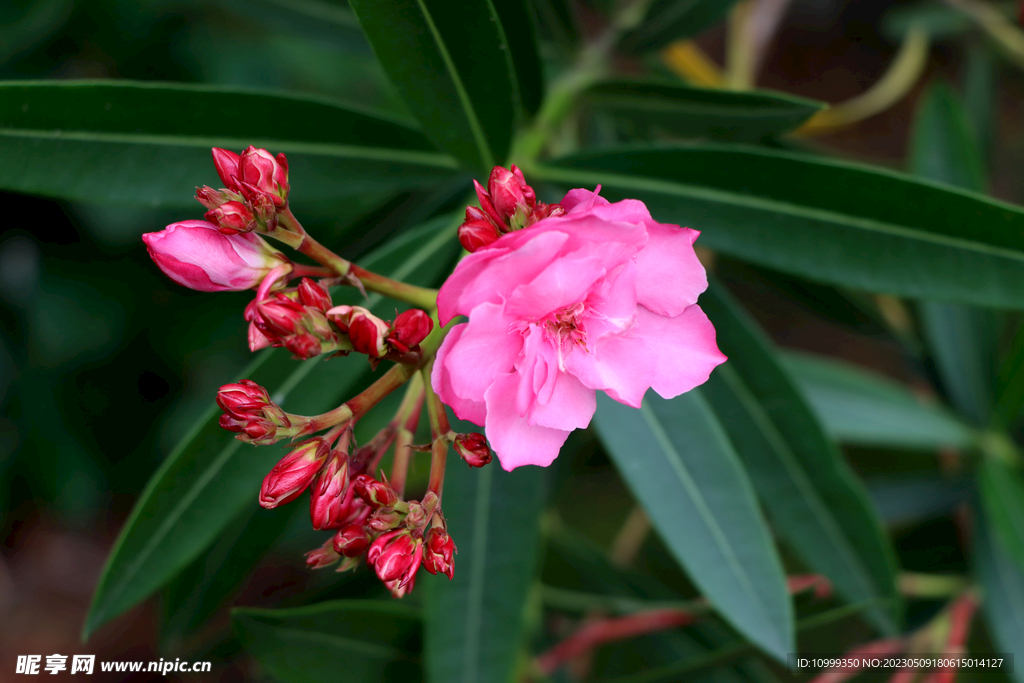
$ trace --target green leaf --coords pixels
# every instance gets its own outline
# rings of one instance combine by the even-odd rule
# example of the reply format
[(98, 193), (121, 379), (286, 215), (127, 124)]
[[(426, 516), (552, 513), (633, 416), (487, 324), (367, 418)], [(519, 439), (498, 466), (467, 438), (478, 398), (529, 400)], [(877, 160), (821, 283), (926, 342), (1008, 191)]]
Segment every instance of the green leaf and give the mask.
[(492, 0), (494, 9), (497, 13), (510, 50), (512, 65), (514, 69), (522, 105), (528, 113), (533, 114), (538, 110), (544, 95), (544, 84), (542, 66), (534, 23), (527, 0)]
[(754, 643), (780, 660), (793, 650), (793, 614), (782, 568), (750, 483), (725, 432), (704, 400), (694, 391), (668, 402), (650, 395), (639, 410), (625, 406), (599, 393), (594, 426), (617, 468), (680, 565), (723, 618)]
[(299, 608), (278, 610), (242, 608), (232, 610), (232, 624), (238, 638), (246, 649), (272, 677), (286, 683), (322, 683), (333, 679), (356, 683), (383, 683), (414, 682), (422, 679), (418, 657), (421, 623), (418, 612), (403, 604), (393, 601), (350, 600), (326, 602)]
[(997, 380), (996, 401), (994, 413), (999, 423), (1007, 427), (1012, 427), (1016, 422), (1024, 405), (1024, 325), (1020, 325), (1012, 341), (1009, 352), (1001, 365)]
[(983, 460), (978, 472), (978, 482), (982, 500), (988, 522), (997, 543), (1017, 564), (1018, 568), (1024, 572), (1024, 482), (1019, 471), (996, 457), (988, 457)]
[[(954, 406), (977, 424), (986, 424), (992, 410), (995, 360), (992, 354), (997, 345), (998, 322), (993, 312), (942, 302), (924, 301), (919, 307), (922, 328), (944, 388)], [(981, 192), (986, 184), (981, 154), (962, 105), (956, 95), (941, 80), (932, 84), (918, 108), (911, 147), (910, 168), (917, 176)]]
[(539, 568), (540, 516), (544, 500), (544, 468), (522, 467), (509, 474), (494, 465), (479, 469), (468, 468), (450, 453), (443, 503), (450, 533), (458, 548), (453, 581), (439, 575), (422, 577), (425, 590), (425, 654), (428, 680), (440, 683), (512, 683), (525, 641), (528, 598)]
[(803, 396), (776, 357), (770, 341), (717, 281), (701, 298), (701, 305), (715, 326), (720, 348), (731, 360), (716, 370), (702, 391), (722, 423), (729, 425), (730, 436), (779, 533), (811, 569), (826, 576), (847, 601), (876, 603), (867, 614), (881, 630), (894, 633), (899, 617), (895, 554), (882, 529), (863, 484), (855, 477), (831, 440), (825, 434)]
[[(1024, 571), (997, 542), (993, 531), (982, 517), (976, 527), (974, 546), (975, 571), (982, 589), (984, 611), (998, 651), (1008, 653), (1024, 652)], [(1012, 677), (1019, 683), (1024, 683), (1024, 669), (1017, 667)]]
[(210, 157), (210, 147), (222, 147), (238, 151), (251, 144), (288, 154), (293, 201), (323, 200), (434, 184), (455, 173), (456, 161), (438, 152), (410, 122), (380, 115), (329, 99), (293, 94), (198, 85), (149, 83), (126, 81), (0, 81), (0, 189), (69, 199), (199, 208), (193, 197), (196, 185), (220, 185)]
[[(509, 149), (514, 125), (522, 108), (516, 69), (512, 60), (523, 51), (523, 37), (517, 36), (511, 45), (501, 20), (520, 14), (511, 8), (498, 12), (492, 0), (478, 0), (456, 3), (445, 0), (351, 0), (351, 5), (379, 61), (412, 113), (417, 117), (427, 134), (437, 145), (471, 167), (487, 172), (497, 163), (502, 163)], [(519, 3), (523, 0), (500, 0)]]
[(882, 446), (929, 450), (947, 447), (967, 448), (976, 444), (977, 435), (972, 428), (942, 406), (922, 402), (907, 387), (864, 368), (831, 358), (801, 353), (789, 352), (782, 355), (783, 364), (796, 382), (830, 435), (839, 441), (864, 446)]
[(672, 42), (699, 34), (720, 20), (724, 18), (736, 0), (656, 0), (650, 6), (643, 22), (640, 27), (625, 37), (622, 44), (626, 49), (637, 50), (655, 50)]
[(890, 477), (873, 477), (867, 481), (866, 485), (874, 506), (883, 520), (890, 525), (905, 525), (947, 514), (959, 506), (970, 502), (974, 492), (973, 482), (967, 476), (953, 479), (946, 475), (924, 474), (924, 475)]
[[(106, 563), (83, 629), (85, 640), (101, 625), (127, 610), (168, 582), (202, 552), (244, 508), (255, 505), (261, 480), (287, 450), (286, 444), (260, 448), (244, 445), (219, 427), (217, 407), (213, 406), (155, 473), (140, 496)], [(285, 352), (266, 350), (240, 375), (268, 388), (273, 399), (290, 412), (316, 415), (343, 400), (367, 369), (358, 358), (296, 362)], [(389, 243), (361, 263), (364, 267), (418, 283), (433, 283), (443, 274), (457, 246), (451, 229), (443, 229), (451, 219), (446, 217), (431, 222)], [(374, 295), (368, 303), (384, 315), (389, 305)]]
[(645, 201), (657, 221), (678, 223), (702, 230), (701, 244), (737, 258), (823, 282), (904, 295), (940, 298), (992, 306), (1024, 307), (1024, 211), (1012, 205), (880, 169), (775, 150), (708, 144), (627, 147), (581, 153), (529, 169), (531, 177), (574, 187), (604, 186), (602, 194), (611, 200), (635, 198)]
[(622, 121), (628, 122), (635, 131), (644, 133), (653, 126), (673, 135), (688, 137), (708, 136), (756, 142), (767, 136), (784, 133), (795, 128), (825, 106), (821, 103), (780, 93), (762, 92), (738, 92), (692, 87), (666, 82), (630, 80), (613, 80), (597, 84), (584, 93), (585, 100), (600, 110), (608, 111)]

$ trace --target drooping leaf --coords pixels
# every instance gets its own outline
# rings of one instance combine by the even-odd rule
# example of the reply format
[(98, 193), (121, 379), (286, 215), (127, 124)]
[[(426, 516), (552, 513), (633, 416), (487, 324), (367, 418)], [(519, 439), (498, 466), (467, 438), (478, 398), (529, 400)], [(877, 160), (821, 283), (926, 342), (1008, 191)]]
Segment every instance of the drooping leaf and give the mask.
[(793, 614), (781, 566), (765, 522), (758, 507), (752, 487), (721, 424), (698, 392), (687, 393), (669, 402), (649, 395), (639, 411), (598, 394), (598, 410), (593, 423), (612, 460), (680, 565), (725, 620), (754, 643), (780, 660), (793, 648)]
[[(1024, 571), (998, 543), (994, 531), (983, 517), (975, 527), (974, 553), (975, 572), (982, 589), (983, 611), (993, 635), (998, 652), (1015, 653), (1024, 651)], [(1024, 669), (1016, 667), (1012, 678), (1019, 683), (1024, 683)]]
[[(992, 354), (997, 345), (998, 322), (993, 312), (945, 302), (923, 301), (919, 307), (922, 329), (943, 385), (953, 404), (977, 424), (985, 424), (992, 410), (995, 360)], [(956, 95), (941, 80), (932, 84), (918, 108), (911, 146), (910, 169), (921, 177), (980, 192), (985, 188), (985, 175), (981, 153), (963, 107)]]
[(509, 150), (513, 129), (522, 107), (516, 67), (512, 60), (523, 51), (523, 37), (517, 35), (513, 50), (501, 19), (520, 16), (514, 8), (497, 12), (493, 0), (474, 0), (458, 3), (441, 0), (352, 0), (350, 3), (378, 59), (399, 93), (430, 138), (439, 146), (469, 166), (486, 172), (497, 163), (502, 163)]
[(653, 0), (641, 25), (623, 39), (623, 46), (628, 49), (642, 51), (658, 49), (673, 41), (692, 37), (702, 32), (724, 17), (736, 0)]
[(220, 185), (209, 154), (212, 146), (240, 151), (250, 144), (288, 154), (293, 201), (330, 199), (434, 184), (455, 173), (456, 161), (438, 152), (413, 124), (332, 100), (303, 95), (199, 85), (109, 81), (0, 81), (0, 189), (90, 202), (116, 202), (155, 206), (186, 206), (202, 211), (193, 198), (196, 185)]
[(827, 283), (912, 296), (941, 298), (985, 305), (1014, 307), (1024, 305), (1024, 210), (1002, 202), (881, 169), (775, 150), (706, 143), (656, 147), (627, 147), (585, 152), (529, 169), (529, 177), (572, 187), (603, 187), (602, 194), (609, 199), (636, 198), (645, 201), (657, 221), (677, 223), (701, 230), (701, 244), (738, 258)]
[(1008, 556), (1016, 562), (1019, 570), (1024, 572), (1024, 483), (1019, 470), (994, 457), (986, 457), (982, 463), (978, 473), (978, 482), (987, 522), (996, 542)]
[[(115, 543), (102, 574), (83, 629), (84, 638), (167, 583), (217, 537), (221, 530), (247, 506), (255, 506), (261, 480), (286, 450), (286, 446), (256, 447), (245, 446), (219, 427), (217, 407), (211, 406), (209, 413), (184, 438), (149, 481)], [(358, 358), (297, 362), (278, 350), (263, 351), (241, 376), (268, 388), (274, 400), (296, 414), (318, 414), (338, 404), (367, 370)], [(451, 219), (445, 218), (431, 222), (391, 242), (360, 263), (366, 268), (418, 283), (434, 283), (445, 269), (456, 246), (451, 229), (444, 226)], [(375, 295), (368, 303), (386, 317), (388, 304)]]
[(612, 80), (596, 84), (584, 93), (584, 100), (600, 110), (609, 112), (621, 121), (628, 122), (635, 132), (642, 133), (653, 127), (677, 136), (690, 137), (710, 136), (747, 141), (757, 141), (769, 135), (784, 133), (796, 127), (825, 106), (821, 103), (780, 93), (764, 92), (737, 92), (693, 87), (669, 82), (629, 80)]
[(820, 426), (805, 399), (776, 356), (771, 343), (720, 284), (715, 282), (701, 298), (701, 305), (715, 326), (719, 345), (730, 360), (716, 371), (702, 390), (721, 422), (728, 425), (731, 438), (781, 536), (811, 569), (828, 577), (840, 595), (852, 603), (871, 602), (876, 604), (867, 614), (884, 631), (894, 632), (899, 614), (895, 556), (864, 488)]
[(438, 575), (418, 578), (425, 591), (425, 665), (429, 680), (438, 683), (512, 683), (525, 641), (528, 598), (539, 568), (540, 516), (544, 500), (544, 469), (526, 466), (509, 473), (500, 469), (496, 463), (480, 469), (469, 468), (450, 453), (444, 491), (443, 506), (450, 533), (458, 548), (453, 579)]
[(953, 413), (938, 405), (921, 402), (908, 388), (868, 370), (836, 359), (789, 351), (782, 356), (783, 363), (806, 397), (829, 434), (838, 441), (865, 446), (882, 446), (925, 449), (948, 447), (970, 447), (976, 443), (977, 434)]
[(356, 683), (412, 683), (421, 680), (421, 666), (418, 660), (421, 625), (420, 614), (415, 610), (398, 602), (353, 600), (326, 602), (293, 609), (271, 609), (237, 608), (232, 611), (232, 623), (238, 638), (246, 649), (274, 679), (288, 683), (319, 683), (330, 680), (341, 680)]

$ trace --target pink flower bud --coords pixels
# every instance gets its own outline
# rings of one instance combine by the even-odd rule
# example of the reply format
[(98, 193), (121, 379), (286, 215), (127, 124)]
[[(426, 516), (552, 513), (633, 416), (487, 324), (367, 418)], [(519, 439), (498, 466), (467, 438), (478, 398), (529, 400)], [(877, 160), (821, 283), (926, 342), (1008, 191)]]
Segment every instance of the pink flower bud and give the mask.
[(321, 342), (318, 338), (311, 334), (303, 334), (286, 337), (283, 342), (284, 347), (293, 354), (293, 357), (298, 360), (308, 360), (321, 354), (323, 350)]
[(226, 235), (231, 235), (253, 231), (257, 227), (255, 217), (243, 203), (235, 201), (228, 201), (205, 213), (204, 217), (210, 222), (217, 226), (220, 232)]
[(363, 553), (370, 544), (371, 540), (371, 536), (363, 525), (359, 524), (351, 524), (341, 529), (333, 538), (333, 547), (336, 552), (346, 557), (357, 557)]
[(250, 146), (241, 154), (238, 166), (241, 181), (257, 191), (271, 198), (276, 206), (281, 207), (286, 204), (289, 188), (288, 182), (287, 161), (283, 154), (278, 154), (276, 158), (269, 151)]
[(331, 453), (326, 465), (320, 472), (311, 490), (310, 507), (310, 514), (313, 528), (318, 530), (339, 528), (342, 524), (347, 510), (343, 510), (344, 496), (348, 483), (349, 464), (347, 454), (339, 450)]
[(353, 480), (352, 485), (357, 495), (373, 508), (392, 507), (399, 501), (397, 493), (387, 484), (377, 480), (366, 474), (359, 474)]
[(369, 518), (366, 525), (373, 531), (380, 532), (386, 532), (398, 527), (402, 520), (401, 513), (389, 508), (381, 508), (374, 512)]
[(435, 575), (439, 573), (446, 575), (450, 581), (453, 577), (453, 556), (457, 551), (455, 544), (446, 531), (440, 527), (433, 527), (427, 533), (425, 539), (426, 546), (423, 557), (423, 567), (430, 573)]
[(268, 392), (262, 387), (251, 380), (243, 379), (237, 383), (224, 385), (218, 390), (216, 401), (219, 407), (226, 412), (238, 417), (245, 417), (256, 412), (262, 412), (263, 407), (271, 404)]
[(291, 423), (286, 413), (276, 404), (271, 401), (265, 389), (250, 380), (242, 380), (238, 383), (225, 385), (220, 388), (216, 399), (218, 406), (226, 412), (220, 419), (220, 427), (240, 434), (239, 439), (258, 445), (272, 444), (279, 440), (277, 432), (279, 427), (291, 428)]
[(415, 501), (408, 501), (408, 510), (405, 517), (404, 524), (408, 529), (415, 530), (422, 528), (428, 520), (428, 516), (423, 505)]
[(315, 438), (303, 442), (282, 459), (264, 479), (259, 498), (260, 505), (267, 509), (271, 509), (294, 500), (308, 487), (324, 464), (330, 449), (328, 443), (323, 438)]
[(307, 567), (311, 569), (321, 569), (332, 565), (336, 563), (341, 559), (339, 554), (335, 550), (333, 546), (332, 540), (328, 540), (323, 546), (305, 554)]
[(325, 312), (333, 306), (330, 294), (327, 288), (318, 282), (304, 277), (301, 280), (297, 290), (299, 300), (303, 305), (315, 308), (321, 311)]
[(262, 238), (254, 234), (223, 235), (214, 224), (205, 221), (193, 220), (172, 224), (160, 232), (144, 234), (142, 238), (146, 245), (150, 256), (162, 271), (179, 284), (200, 291), (238, 291), (255, 287), (274, 268), (289, 262), (285, 257), (271, 248)]
[(220, 178), (226, 187), (232, 190), (238, 190), (239, 186), (238, 181), (240, 178), (239, 166), (240, 156), (237, 154), (228, 150), (220, 148), (212, 148), (212, 154), (215, 167)]
[(382, 535), (370, 545), (367, 555), (367, 561), (375, 570), (379, 578), (384, 582), (399, 581), (399, 587), (404, 586), (411, 581), (419, 567), (423, 553), (422, 541), (414, 538), (407, 530), (396, 530)]
[(256, 307), (261, 328), (269, 337), (290, 335), (296, 332), (297, 327), (305, 313), (305, 309), (301, 304), (282, 293), (278, 293), (272, 298), (257, 302)]
[(492, 243), (501, 236), (500, 232), (481, 210), (475, 207), (469, 206), (466, 210), (466, 221), (458, 228), (458, 238), (460, 243), (468, 252), (472, 253), (479, 249)]
[(458, 434), (455, 439), (453, 444), (456, 451), (464, 461), (472, 467), (482, 467), (490, 463), (492, 458), (492, 453), (483, 434), (475, 433), (468, 433), (466, 434)]
[(388, 351), (386, 340), (389, 330), (388, 324), (378, 318), (363, 307), (342, 305), (327, 310), (327, 315), (342, 331), (347, 332), (354, 350), (374, 358), (378, 358), (386, 355)]
[(415, 573), (404, 583), (400, 578), (393, 581), (385, 581), (384, 583), (385, 587), (389, 590), (394, 598), (399, 599), (413, 590), (415, 583)]
[(392, 326), (387, 342), (399, 352), (404, 353), (415, 347), (427, 337), (433, 328), (433, 321), (426, 312), (418, 309), (410, 309), (397, 316)]
[(214, 209), (230, 201), (236, 201), (242, 197), (236, 193), (226, 190), (216, 190), (208, 186), (205, 186), (196, 188), (196, 199), (205, 207), (209, 210)]
[(272, 346), (272, 340), (262, 333), (254, 322), (251, 321), (249, 325), (248, 334), (248, 342), (250, 350), (253, 352)]
[(535, 195), (532, 189), (527, 186), (521, 172), (513, 166), (512, 171), (496, 165), (492, 170), (488, 184), (490, 198), (498, 214), (508, 222), (508, 218), (520, 211), (526, 216), (533, 207), (533, 202), (528, 202), (524, 187), (529, 190), (529, 196), (535, 200)]

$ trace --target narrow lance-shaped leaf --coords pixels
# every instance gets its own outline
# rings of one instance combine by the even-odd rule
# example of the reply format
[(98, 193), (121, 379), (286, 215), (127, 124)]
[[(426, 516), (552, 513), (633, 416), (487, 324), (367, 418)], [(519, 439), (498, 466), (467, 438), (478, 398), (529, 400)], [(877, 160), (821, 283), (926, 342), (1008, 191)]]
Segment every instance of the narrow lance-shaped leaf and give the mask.
[(433, 141), (468, 166), (488, 172), (494, 164), (503, 162), (510, 146), (514, 125), (522, 108), (513, 57), (502, 21), (491, 0), (474, 0), (456, 3), (445, 0), (352, 0), (350, 4), (385, 71), (413, 114)]
[[(919, 307), (922, 329), (944, 387), (954, 405), (977, 424), (986, 424), (992, 410), (995, 374), (994, 350), (997, 346), (998, 321), (994, 312), (961, 305), (935, 301), (922, 301)], [(980, 192), (984, 190), (985, 176), (981, 153), (962, 105), (956, 95), (942, 81), (933, 83), (919, 105), (911, 144), (910, 165), (913, 172), (922, 177)]]
[[(85, 639), (101, 625), (135, 605), (165, 584), (207, 547), (242, 509), (256, 504), (261, 480), (285, 451), (283, 447), (251, 447), (242, 444), (218, 426), (218, 410), (214, 406), (168, 457), (147, 484), (117, 540), (101, 576), (82, 632)], [(241, 375), (267, 387), (273, 399), (297, 414), (320, 414), (345, 398), (367, 368), (357, 359), (295, 362), (284, 351), (264, 351)], [(445, 269), (456, 244), (444, 218), (434, 221), (397, 239), (360, 263), (374, 271), (392, 273), (395, 277), (422, 283), (433, 283)], [(369, 303), (386, 316), (386, 305), (375, 295)], [(421, 247), (408, 256), (411, 245), (426, 240)]]
[(724, 17), (736, 0), (654, 0), (650, 5), (643, 23), (623, 39), (623, 46), (628, 49), (637, 50), (651, 50), (660, 48), (673, 41), (688, 38), (702, 32)]
[(701, 229), (701, 243), (731, 256), (823, 282), (903, 295), (941, 298), (985, 305), (1016, 307), (1024, 305), (1024, 210), (995, 200), (880, 169), (781, 151), (705, 143), (659, 147), (628, 147), (586, 152), (529, 169), (529, 177), (572, 187), (603, 185), (602, 194), (610, 199), (635, 198), (645, 201), (656, 219)]
[(978, 484), (989, 528), (992, 532), (996, 542), (1017, 565), (1019, 571), (1024, 571), (1024, 481), (1019, 470), (994, 457), (986, 457), (978, 472)]
[(783, 364), (798, 385), (828, 433), (838, 441), (859, 445), (928, 449), (951, 447), (965, 448), (976, 444), (977, 435), (972, 428), (943, 406), (925, 403), (919, 399), (905, 386), (860, 367), (836, 359), (801, 353), (789, 352), (782, 355)]
[(239, 640), (246, 649), (275, 679), (292, 683), (320, 683), (330, 680), (383, 683), (403, 683), (420, 680), (419, 646), (421, 626), (420, 614), (407, 605), (392, 601), (351, 600), (326, 602), (298, 608), (280, 610), (241, 608), (232, 611), (232, 624)]
[[(976, 526), (974, 545), (974, 570), (982, 589), (983, 610), (995, 641), (996, 649), (1001, 652), (1010, 653), (1024, 652), (1024, 571), (999, 544), (987, 520), (982, 517)], [(1019, 683), (1024, 683), (1024, 668), (1017, 666), (1012, 678)]]
[(648, 395), (640, 409), (624, 406), (600, 393), (594, 424), (603, 444), (638, 501), (644, 506), (655, 528), (688, 576), (726, 621), (751, 641), (780, 660), (793, 650), (793, 612), (780, 562), (749, 481), (726, 434), (706, 402), (695, 390), (670, 401)]
[(314, 200), (433, 185), (456, 172), (456, 160), (437, 152), (414, 124), (325, 98), (215, 86), (117, 81), (17, 81), (0, 83), (0, 189), (95, 202), (115, 202), (157, 206), (188, 206), (201, 209), (193, 198), (196, 185), (219, 184), (210, 157), (210, 147), (222, 147), (240, 151), (250, 144), (288, 154), (293, 201)]
[(730, 435), (780, 534), (810, 568), (830, 578), (839, 593), (852, 602), (875, 602), (868, 614), (881, 629), (893, 632), (899, 616), (895, 556), (861, 482), (854, 476), (833, 443), (826, 436), (800, 392), (779, 363), (769, 341), (719, 283), (715, 282), (701, 298), (701, 305), (715, 325), (721, 350), (731, 359), (714, 373), (703, 390), (722, 423), (730, 425)]
[(452, 581), (441, 575), (418, 577), (425, 590), (425, 640), (427, 680), (437, 683), (512, 683), (525, 641), (526, 605), (539, 567), (540, 517), (544, 500), (544, 468), (522, 467), (510, 473), (500, 469), (496, 462), (481, 469), (469, 468), (453, 452), (449, 458), (442, 505), (451, 535), (458, 548)]

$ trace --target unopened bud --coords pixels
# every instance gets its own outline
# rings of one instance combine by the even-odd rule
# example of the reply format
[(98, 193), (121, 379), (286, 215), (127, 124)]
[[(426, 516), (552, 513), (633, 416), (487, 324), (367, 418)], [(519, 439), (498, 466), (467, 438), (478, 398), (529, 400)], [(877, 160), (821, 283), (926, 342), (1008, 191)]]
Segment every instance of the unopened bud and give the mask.
[(384, 532), (392, 530), (398, 527), (402, 520), (402, 515), (398, 512), (389, 508), (381, 508), (373, 513), (369, 518), (366, 525), (372, 530), (378, 532)]
[(265, 333), (277, 336), (285, 336), (295, 333), (297, 325), (305, 313), (305, 308), (298, 302), (281, 293), (277, 293), (272, 297), (256, 303), (256, 311)]
[(384, 582), (399, 581), (399, 586), (404, 586), (410, 582), (418, 569), (421, 562), (423, 551), (422, 541), (414, 538), (407, 530), (397, 530), (383, 534), (371, 544), (367, 554), (367, 561), (375, 570), (379, 578)]
[(387, 484), (365, 474), (360, 474), (354, 478), (352, 484), (356, 493), (369, 505), (374, 508), (389, 508), (394, 506), (399, 500), (397, 493)]
[(453, 445), (456, 451), (464, 461), (472, 467), (482, 467), (490, 463), (492, 459), (492, 454), (487, 444), (486, 438), (482, 434), (476, 433), (466, 433), (456, 435)]
[(428, 520), (428, 516), (422, 505), (415, 501), (408, 502), (408, 510), (404, 522), (406, 527), (410, 529), (418, 529), (424, 526)]
[(478, 207), (469, 206), (466, 210), (466, 218), (463, 224), (458, 228), (458, 239), (463, 248), (471, 253), (494, 242), (501, 236), (501, 232), (486, 216)]
[(221, 233), (227, 235), (250, 232), (256, 229), (257, 225), (253, 214), (243, 203), (236, 201), (228, 201), (213, 209), (206, 212), (204, 216), (207, 220), (216, 225)]
[(216, 402), (226, 413), (220, 417), (220, 427), (239, 434), (239, 438), (257, 445), (272, 444), (279, 440), (277, 433), (278, 428), (291, 428), (291, 422), (286, 413), (275, 403), (271, 401), (265, 389), (250, 380), (242, 380), (235, 384), (224, 385), (219, 389)]
[(307, 360), (321, 354), (322, 350), (322, 345), (319, 339), (310, 334), (304, 334), (286, 337), (283, 341), (283, 344), (293, 355), (296, 360)]
[(326, 439), (315, 438), (303, 442), (280, 461), (265, 478), (261, 489), (259, 501), (264, 508), (271, 509), (294, 500), (309, 486), (321, 468), (328, 455), (330, 449)]
[(347, 513), (343, 506), (346, 489), (348, 485), (348, 476), (349, 464), (347, 454), (341, 451), (333, 451), (330, 455), (325, 467), (321, 469), (311, 489), (310, 506), (310, 514), (313, 528), (317, 530), (339, 528), (342, 524)]
[(336, 552), (347, 557), (357, 557), (363, 553), (370, 544), (372, 539), (370, 535), (364, 526), (360, 524), (351, 524), (341, 529), (333, 538), (333, 547)]
[(265, 149), (260, 149), (250, 146), (241, 154), (238, 164), (238, 174), (242, 182), (251, 189), (271, 198), (276, 206), (283, 207), (286, 203), (289, 190), (287, 160), (283, 154), (279, 154), (275, 157)]
[(378, 318), (363, 307), (342, 305), (334, 307), (327, 311), (327, 317), (337, 325), (342, 331), (347, 333), (352, 344), (354, 350), (374, 358), (383, 357), (388, 351), (386, 340), (389, 330), (388, 324)]
[(328, 290), (320, 283), (305, 277), (301, 279), (297, 292), (299, 300), (304, 306), (312, 307), (324, 312), (331, 308), (333, 304)]
[(507, 220), (497, 211), (488, 192), (474, 178), (473, 183), (480, 205), (481, 212), (501, 231), (503, 232), (508, 230)]
[(397, 316), (392, 326), (387, 340), (389, 344), (401, 353), (405, 353), (422, 342), (430, 333), (433, 327), (433, 321), (426, 312), (418, 309), (410, 309)]
[(423, 557), (423, 564), (425, 569), (432, 574), (444, 574), (451, 580), (453, 576), (453, 557), (457, 552), (454, 542), (445, 530), (440, 527), (433, 527), (427, 533), (424, 540), (426, 546)]
[(393, 581), (387, 581), (383, 582), (385, 586), (391, 593), (393, 598), (400, 599), (413, 590), (415, 583), (415, 573), (407, 579), (404, 583), (402, 579), (397, 579)]
[(240, 195), (229, 190), (217, 190), (208, 186), (197, 187), (195, 197), (206, 209), (211, 210), (231, 201), (237, 201), (243, 198)]
[(488, 184), (490, 199), (499, 215), (507, 221), (512, 216), (518, 212), (527, 215), (533, 207), (535, 200), (535, 192), (527, 186), (521, 172), (513, 164), (512, 171), (496, 165), (492, 170)]
[(212, 154), (215, 167), (218, 174), (221, 180), (227, 188), (237, 191), (239, 188), (239, 182), (240, 176), (239, 167), (240, 155), (228, 150), (220, 148), (212, 148)]
[(333, 546), (332, 540), (328, 540), (324, 545), (305, 554), (307, 567), (311, 569), (321, 569), (333, 565), (339, 561), (341, 557), (335, 550)]

